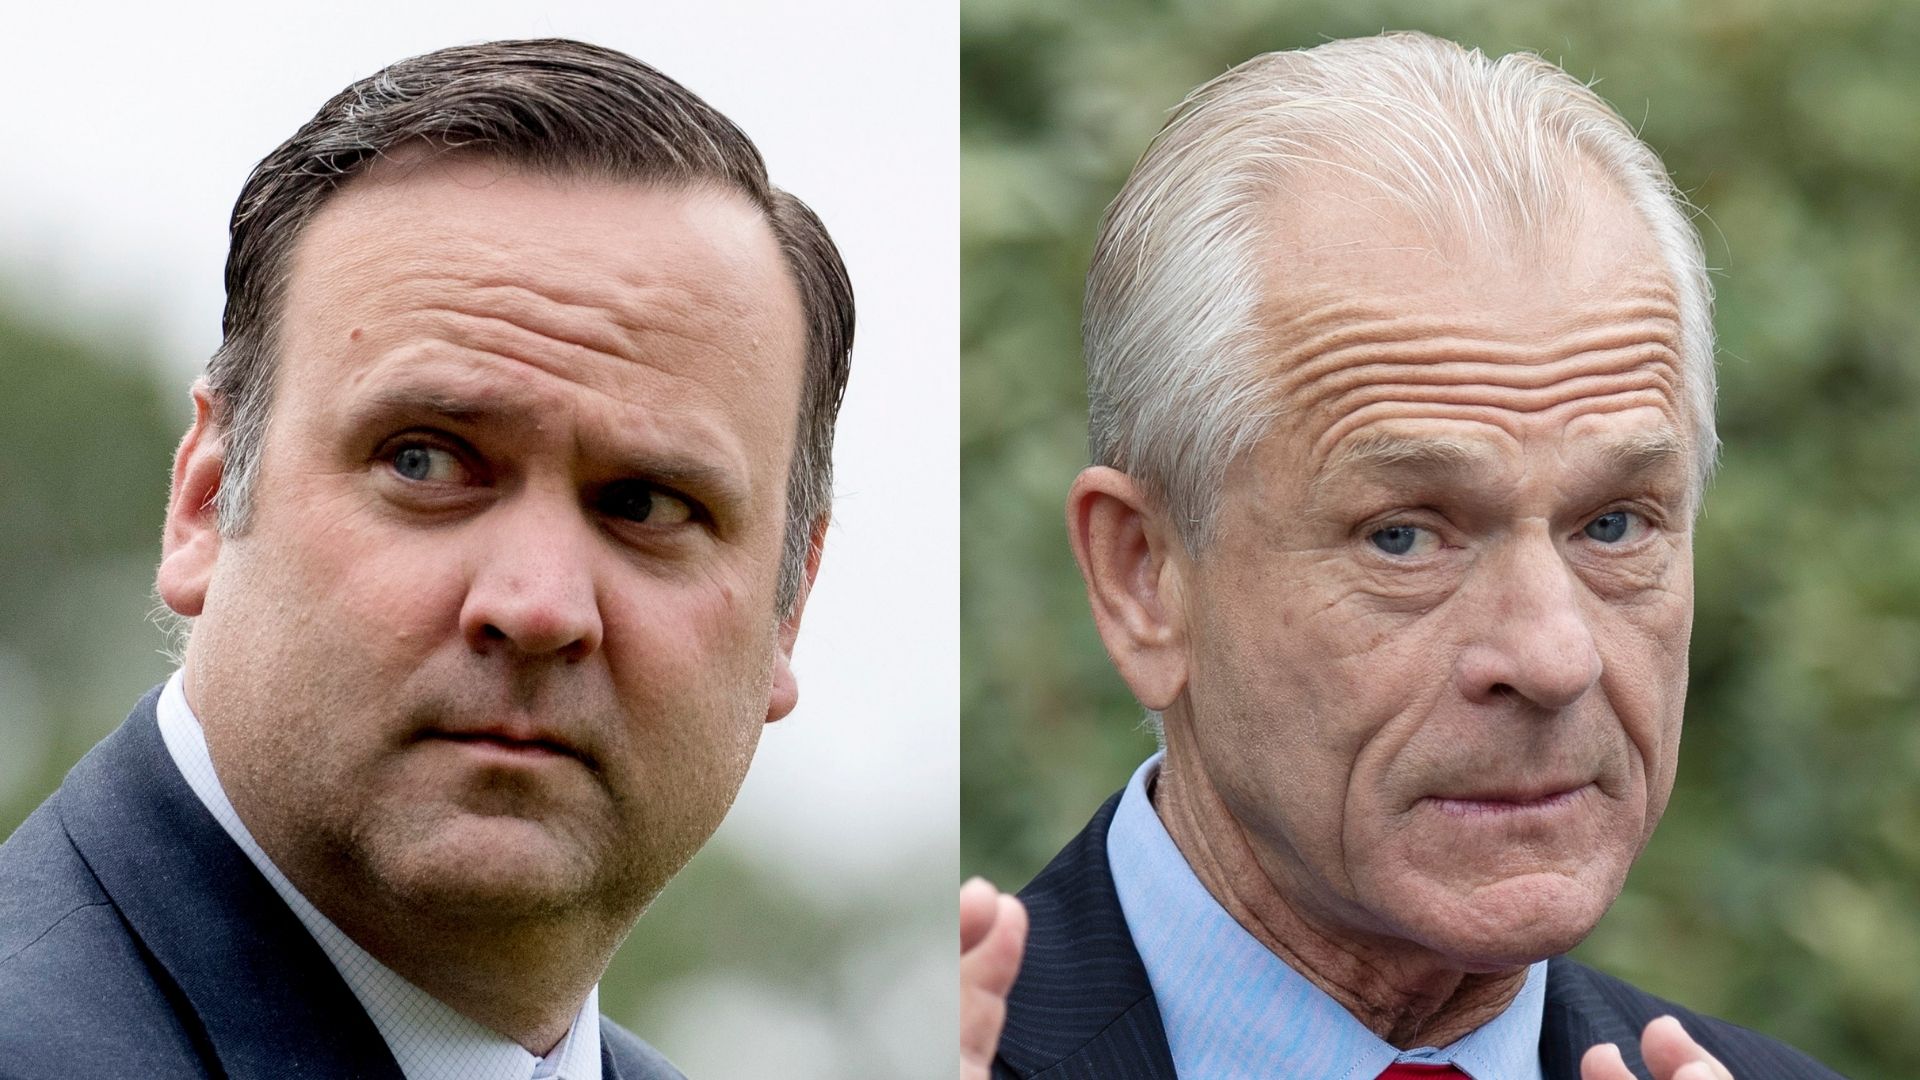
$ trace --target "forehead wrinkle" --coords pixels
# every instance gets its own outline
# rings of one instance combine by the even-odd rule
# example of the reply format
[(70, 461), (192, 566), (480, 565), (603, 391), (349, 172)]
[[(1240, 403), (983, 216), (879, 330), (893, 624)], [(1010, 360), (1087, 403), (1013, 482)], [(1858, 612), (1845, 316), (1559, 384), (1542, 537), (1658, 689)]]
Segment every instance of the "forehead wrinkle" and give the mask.
[(1550, 352), (1556, 347), (1567, 348), (1584, 333), (1606, 333), (1610, 324), (1647, 324), (1645, 329), (1665, 339), (1678, 340), (1679, 308), (1670, 292), (1649, 291), (1643, 294), (1629, 292), (1612, 302), (1569, 308), (1565, 313), (1565, 325), (1547, 336), (1520, 328), (1499, 312), (1477, 319), (1465, 312), (1424, 313), (1407, 311), (1405, 306), (1343, 299), (1312, 305), (1287, 315), (1263, 320), (1266, 340), (1273, 343), (1271, 369), (1283, 377), (1309, 365), (1322, 364), (1352, 347), (1453, 339), (1519, 348), (1530, 343)]
[(1583, 397), (1597, 397), (1644, 389), (1664, 392), (1679, 399), (1679, 378), (1672, 351), (1656, 344), (1582, 354), (1550, 365), (1527, 366), (1484, 362), (1448, 362), (1416, 365), (1385, 363), (1348, 367), (1326, 377), (1307, 394), (1296, 394), (1296, 405), (1307, 411), (1341, 415), (1379, 401), (1403, 400), (1411, 404), (1485, 404), (1522, 413), (1540, 412)]
[(1517, 331), (1498, 318), (1475, 320), (1453, 313), (1439, 315), (1410, 313), (1352, 301), (1336, 302), (1268, 331), (1267, 339), (1275, 343), (1273, 368), (1282, 376), (1337, 359), (1349, 349), (1398, 345), (1418, 346), (1430, 341), (1436, 351), (1453, 341), (1518, 351), (1530, 347), (1546, 353), (1574, 351), (1583, 338), (1625, 331), (1626, 326), (1662, 339), (1678, 338), (1678, 307), (1661, 299), (1649, 297), (1584, 308), (1563, 328), (1549, 335)]
[[(1333, 287), (1312, 277), (1314, 271), (1283, 260), (1270, 272), (1256, 310), (1256, 321), (1271, 342), (1284, 343), (1285, 351), (1315, 354), (1338, 346), (1349, 334), (1364, 333), (1367, 326), (1392, 323), (1400, 333), (1412, 336), (1470, 327), (1472, 336), (1495, 340), (1521, 341), (1533, 336), (1501, 310), (1485, 311), (1478, 320), (1464, 303), (1431, 315), (1409, 309), (1422, 300), (1391, 291), (1395, 282), (1382, 280), (1381, 298), (1355, 298), (1353, 286)], [(1660, 318), (1679, 323), (1679, 296), (1663, 272), (1656, 269), (1613, 276), (1604, 281), (1605, 296), (1575, 294), (1560, 313), (1569, 331), (1606, 317)], [(1297, 256), (1349, 246), (1330, 242), (1290, 254)], [(1367, 248), (1368, 254), (1404, 251), (1375, 244)]]
[[(668, 236), (611, 264), (585, 273), (564, 245), (567, 239), (509, 242), (454, 230), (433, 232), (430, 243), (414, 243), (419, 228), (408, 222), (380, 230), (380, 206), (342, 217), (342, 207), (330, 204), (326, 220), (316, 221), (296, 253), (297, 269), (333, 295), (355, 297), (357, 301), (338, 305), (342, 317), (366, 320), (381, 314), (398, 321), (421, 309), (503, 320), (519, 330), (622, 359), (643, 361), (704, 352), (736, 374), (782, 337), (781, 317), (799, 304), (758, 209), (746, 209), (753, 235), (745, 239), (703, 231), (697, 240)], [(605, 240), (597, 240), (587, 254), (605, 255)], [(768, 284), (782, 295), (766, 295)], [(792, 367), (805, 366), (796, 354)]]
[[(1557, 324), (1546, 335), (1501, 317), (1500, 313), (1406, 312), (1407, 304), (1336, 298), (1292, 308), (1269, 339), (1288, 343), (1268, 356), (1277, 415), (1317, 415), (1330, 427), (1315, 441), (1313, 457), (1323, 457), (1345, 435), (1394, 402), (1453, 411), (1453, 415), (1488, 419), (1489, 406), (1523, 414), (1549, 411), (1588, 397), (1587, 410), (1608, 411), (1644, 403), (1674, 409), (1683, 395), (1678, 349), (1679, 323), (1673, 291), (1659, 275), (1640, 275), (1607, 291), (1607, 302), (1571, 305), (1554, 316)], [(1622, 403), (1597, 400), (1622, 393), (1633, 399)], [(1268, 314), (1278, 314), (1283, 305), (1269, 302)]]
[(488, 259), (489, 265), (473, 272), (415, 270), (398, 284), (400, 308), (437, 308), (481, 317), (499, 317), (546, 336), (582, 344), (608, 354), (623, 355), (626, 346), (648, 337), (663, 336), (706, 348), (737, 344), (737, 339), (750, 336), (757, 309), (751, 298), (700, 275), (670, 276), (667, 281), (646, 273), (583, 276), (545, 273), (521, 260)]
[[(1316, 441), (1311, 452), (1312, 458), (1324, 458), (1345, 438), (1368, 425), (1388, 420), (1456, 420), (1480, 424), (1512, 434), (1513, 421), (1520, 416), (1532, 416), (1563, 427), (1578, 417), (1606, 415), (1644, 408), (1656, 409), (1671, 418), (1675, 416), (1674, 402), (1666, 396), (1650, 390), (1611, 395), (1601, 398), (1578, 398), (1531, 415), (1484, 404), (1431, 403), (1411, 403), (1417, 412), (1410, 411), (1407, 401), (1391, 400), (1372, 403), (1342, 418)], [(1562, 419), (1554, 417), (1555, 411), (1572, 414)]]
[(751, 317), (737, 305), (699, 295), (681, 287), (628, 281), (623, 289), (596, 296), (569, 296), (569, 290), (545, 285), (537, 288), (515, 280), (453, 279), (463, 299), (440, 301), (439, 309), (481, 318), (498, 317), (542, 335), (582, 345), (608, 354), (623, 355), (637, 340), (660, 336), (707, 348), (736, 335), (730, 332), (738, 321)]
[(1312, 384), (1326, 379), (1353, 381), (1348, 372), (1370, 365), (1413, 365), (1476, 361), (1514, 367), (1548, 365), (1590, 353), (1655, 342), (1672, 356), (1665, 358), (1678, 382), (1679, 318), (1669, 295), (1650, 293), (1605, 304), (1584, 306), (1569, 312), (1561, 328), (1548, 335), (1518, 331), (1497, 316), (1475, 319), (1453, 313), (1433, 314), (1404, 313), (1381, 304), (1343, 300), (1317, 305), (1270, 329), (1268, 340), (1277, 343), (1267, 362), (1279, 399), (1313, 396)]
[(1678, 380), (1678, 355), (1666, 331), (1676, 328), (1657, 322), (1610, 325), (1564, 337), (1543, 348), (1452, 336), (1403, 341), (1374, 341), (1350, 344), (1290, 368), (1278, 381), (1279, 393), (1310, 405), (1369, 382), (1402, 379), (1410, 382), (1440, 384), (1481, 382), (1523, 388), (1543, 387), (1582, 372), (1623, 371), (1643, 366), (1667, 370)]
[[(661, 365), (662, 349), (649, 347), (632, 337), (610, 332), (602, 335), (574, 333), (558, 327), (532, 327), (518, 317), (500, 314), (492, 309), (447, 305), (420, 305), (410, 309), (419, 315), (439, 317), (427, 320), (435, 327), (467, 340), (451, 342), (522, 362), (572, 381), (580, 381), (606, 362), (649, 368), (684, 379)], [(673, 351), (684, 352), (687, 345), (697, 349), (714, 349), (714, 343), (702, 338), (670, 332), (648, 331), (645, 337), (664, 337), (676, 343)], [(606, 365), (603, 382), (617, 382), (624, 367)], [(588, 361), (583, 365), (564, 365), (566, 357)]]
[[(502, 423), (532, 430), (562, 407), (573, 417), (575, 451), (586, 450), (580, 438), (588, 427), (599, 430), (617, 458), (659, 463), (665, 456), (688, 462), (680, 470), (732, 478), (714, 483), (746, 499), (754, 485), (745, 450), (731, 433), (669, 394), (634, 401), (528, 363), (516, 357), (437, 340), (402, 346), (356, 374), (347, 385), (350, 392), (365, 386), (358, 408), (415, 409), (469, 424)], [(570, 393), (580, 390), (607, 400), (613, 410), (610, 421), (581, 412)], [(540, 378), (561, 381), (557, 395), (535, 385)], [(502, 378), (497, 368), (501, 363), (526, 375)], [(381, 377), (396, 367), (401, 373), (386, 382)]]
[[(629, 406), (635, 378), (670, 380), (676, 384), (675, 395), (690, 395), (693, 403), (717, 403), (719, 394), (685, 371), (689, 359), (710, 360), (690, 353), (716, 350), (710, 341), (670, 334), (667, 343), (636, 341), (616, 335), (585, 335), (570, 333), (558, 327), (536, 328), (496, 311), (452, 305), (419, 305), (409, 308), (410, 321), (428, 333), (429, 340), (527, 367)], [(737, 358), (724, 361), (730, 369), (738, 366)]]
[(1502, 412), (1515, 416), (1549, 413), (1568, 406), (1592, 413), (1649, 404), (1672, 413), (1679, 409), (1683, 393), (1677, 355), (1665, 344), (1645, 342), (1635, 345), (1584, 353), (1543, 364), (1454, 361), (1346, 365), (1321, 374), (1318, 385), (1290, 389), (1290, 411), (1328, 425), (1316, 442), (1316, 457), (1330, 450), (1344, 435), (1359, 428), (1382, 410), (1441, 414), (1461, 408), (1476, 416)]

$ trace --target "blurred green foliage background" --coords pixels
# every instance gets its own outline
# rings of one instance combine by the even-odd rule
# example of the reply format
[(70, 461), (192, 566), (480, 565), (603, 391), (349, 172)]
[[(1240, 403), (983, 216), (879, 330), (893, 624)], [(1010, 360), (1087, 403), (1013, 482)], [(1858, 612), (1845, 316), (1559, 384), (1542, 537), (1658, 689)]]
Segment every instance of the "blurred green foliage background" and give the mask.
[(1100, 213), (1159, 124), (1188, 89), (1255, 53), (1392, 29), (1423, 29), (1496, 54), (1532, 49), (1587, 80), (1636, 126), (1708, 217), (1700, 222), (1718, 287), (1724, 463), (1697, 534), (1697, 609), (1685, 744), (1673, 805), (1620, 900), (1579, 955), (1652, 991), (1791, 1041), (1853, 1078), (1920, 1077), (1920, 684), (1920, 197), (1920, 5), (1870, 0), (1810, 5), (1780, 0), (1337, 3), (966, 0), (963, 6), (963, 868), (1013, 886), (1028, 880), (1154, 747), (1137, 706), (1111, 671), (1093, 630), (1062, 527), (1062, 496), (1085, 457), (1083, 388), (1077, 335), (1082, 283)]

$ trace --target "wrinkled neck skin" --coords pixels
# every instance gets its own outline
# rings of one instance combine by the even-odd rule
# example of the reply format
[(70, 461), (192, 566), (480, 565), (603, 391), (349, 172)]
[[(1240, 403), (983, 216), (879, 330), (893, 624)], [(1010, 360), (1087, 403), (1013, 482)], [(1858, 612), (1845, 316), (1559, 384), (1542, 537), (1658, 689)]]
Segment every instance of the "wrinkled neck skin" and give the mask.
[(1526, 967), (1488, 973), (1467, 972), (1415, 943), (1380, 937), (1362, 937), (1289, 900), (1289, 890), (1267, 873), (1244, 831), (1181, 741), (1170, 740), (1152, 794), (1152, 803), (1169, 834), (1204, 887), (1244, 929), (1383, 1040), (1399, 1049), (1446, 1046), (1500, 1015), (1515, 998), (1526, 980)]

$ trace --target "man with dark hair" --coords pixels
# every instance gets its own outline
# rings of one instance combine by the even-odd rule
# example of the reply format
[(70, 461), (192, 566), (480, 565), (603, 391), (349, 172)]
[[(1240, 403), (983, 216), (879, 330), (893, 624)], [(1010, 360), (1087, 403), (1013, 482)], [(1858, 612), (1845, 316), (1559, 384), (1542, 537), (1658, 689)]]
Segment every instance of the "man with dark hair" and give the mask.
[(346, 89), (254, 170), (233, 212), (223, 343), (193, 393), (195, 417), (175, 460), (157, 591), (190, 628), (179, 673), (146, 696), (0, 850), (0, 1074), (11, 1076), (678, 1077), (655, 1051), (598, 1015), (596, 981), (644, 907), (713, 832), (741, 784), (761, 729), (796, 704), (789, 659), (830, 514), (831, 436), (848, 369), (854, 307), (845, 268), (818, 218), (769, 182), (760, 154), (732, 123), (669, 78), (623, 54), (567, 40), (456, 47), (400, 62)]

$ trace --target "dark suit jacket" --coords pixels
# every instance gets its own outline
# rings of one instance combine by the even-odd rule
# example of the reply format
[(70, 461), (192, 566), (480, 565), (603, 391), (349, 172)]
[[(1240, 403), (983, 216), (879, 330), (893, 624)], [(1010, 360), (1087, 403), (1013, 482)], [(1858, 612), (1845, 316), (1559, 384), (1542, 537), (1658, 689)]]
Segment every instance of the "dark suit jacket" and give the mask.
[[(402, 1074), (373, 1023), (317, 943), (197, 798), (169, 757), (156, 724), (157, 690), (141, 700), (125, 724), (91, 751), (0, 849), (0, 1076), (9, 1080), (224, 1077), (270, 1080), (401, 1080)], [(682, 1075), (637, 1037), (601, 1018), (602, 1061), (605, 1080), (679, 1080)]]
[[(1119, 904), (1107, 859), (1107, 834), (1119, 796), (1107, 801), (1091, 822), (1020, 894), (1031, 916), (1029, 939), (1020, 975), (1012, 991), (994, 1074), (997, 1080), (1174, 1080), (1176, 1075), (1155, 999)], [(1639, 1032), (1657, 1015), (1672, 1014), (1740, 1080), (1837, 1078), (1836, 1074), (1790, 1048), (1737, 1026), (1697, 1015), (1564, 957), (1550, 960), (1540, 1052), (1546, 1080), (1578, 1080), (1580, 1055), (1597, 1042), (1614, 1041), (1637, 1076), (1648, 1077), (1638, 1049)]]

